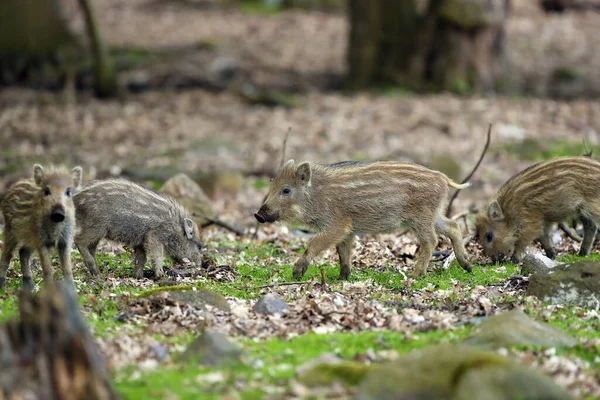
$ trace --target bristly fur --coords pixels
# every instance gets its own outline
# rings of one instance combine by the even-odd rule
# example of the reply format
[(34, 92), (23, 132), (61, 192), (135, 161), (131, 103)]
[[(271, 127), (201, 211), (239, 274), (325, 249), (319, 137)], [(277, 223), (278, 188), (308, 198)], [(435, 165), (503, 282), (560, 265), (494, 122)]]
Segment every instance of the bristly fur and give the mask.
[(548, 256), (554, 257), (550, 234), (553, 224), (572, 218), (579, 218), (584, 225), (584, 238), (581, 248), (581, 255), (588, 255), (596, 230), (596, 226), (600, 221), (600, 163), (587, 157), (566, 157), (538, 163), (532, 165), (511, 178), (503, 185), (477, 217), (477, 234), (486, 254), (494, 258), (511, 257), (518, 262), (526, 248), (534, 239), (539, 238)]
[[(0, 266), (0, 287), (4, 285), (7, 270), (14, 251), (19, 250), (24, 285), (29, 288), (33, 285), (29, 263), (29, 258), (35, 249), (40, 255), (40, 259), (44, 273), (45, 280), (52, 280), (52, 270), (48, 250), (54, 247), (58, 247), (65, 279), (71, 279), (70, 253), (75, 227), (75, 216), (74, 207), (70, 192), (81, 184), (81, 168), (77, 167), (70, 171), (63, 167), (52, 166), (44, 170), (40, 165), (34, 165), (33, 179), (22, 180), (15, 183), (1, 199), (0, 206), (4, 215), (6, 224), (5, 231), (5, 247)], [(54, 215), (60, 214), (63, 219), (59, 222), (53, 221)]]
[(104, 238), (129, 245), (134, 248), (136, 263), (136, 278), (143, 278), (143, 267), (149, 254), (155, 273), (159, 278), (163, 273), (163, 259), (165, 254), (180, 263), (185, 257), (192, 261), (199, 261), (199, 231), (189, 212), (175, 200), (165, 195), (123, 179), (109, 179), (91, 182), (83, 187), (74, 197), (77, 212), (78, 230), (75, 241), (90, 272), (94, 274), (98, 272), (94, 254), (99, 241)]
[[(356, 233), (380, 233), (392, 231), (402, 226), (408, 226), (416, 233), (422, 246), (416, 269), (417, 273), (424, 273), (437, 241), (437, 233), (449, 236), (452, 240), (458, 259), (465, 269), (470, 268), (463, 246), (459, 227), (456, 222), (442, 216), (448, 201), (449, 187), (462, 187), (440, 172), (415, 164), (391, 162), (366, 162), (348, 161), (327, 165), (294, 162), (290, 160), (273, 180), (265, 202), (257, 214), (257, 219), (269, 222), (279, 220), (306, 225), (321, 232), (310, 242), (305, 254), (296, 265), (295, 276), (301, 276), (309, 262), (330, 246), (337, 245), (340, 258), (342, 278), (347, 278), (350, 270), (349, 254)], [(281, 191), (286, 188), (290, 190), (289, 196)]]

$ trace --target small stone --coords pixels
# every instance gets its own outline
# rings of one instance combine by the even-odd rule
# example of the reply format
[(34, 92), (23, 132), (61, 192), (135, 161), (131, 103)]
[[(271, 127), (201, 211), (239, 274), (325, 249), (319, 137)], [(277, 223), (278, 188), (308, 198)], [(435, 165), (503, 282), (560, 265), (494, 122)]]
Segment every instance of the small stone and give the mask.
[(276, 314), (280, 314), (288, 311), (289, 307), (282, 299), (275, 295), (270, 293), (259, 299), (253, 307), (253, 311), (257, 313)]
[(162, 361), (168, 357), (168, 352), (166, 348), (166, 347), (161, 344), (157, 343), (155, 343), (149, 345), (149, 351), (155, 355), (155, 357), (158, 361)]
[(528, 253), (523, 259), (523, 264), (521, 270), (522, 275), (529, 275), (535, 272), (546, 272), (551, 269), (555, 268), (559, 263), (539, 253)]
[(239, 362), (243, 353), (240, 347), (236, 344), (228, 340), (226, 336), (217, 332), (205, 331), (191, 343), (181, 356), (182, 361), (196, 361), (200, 364), (204, 365), (213, 366)]

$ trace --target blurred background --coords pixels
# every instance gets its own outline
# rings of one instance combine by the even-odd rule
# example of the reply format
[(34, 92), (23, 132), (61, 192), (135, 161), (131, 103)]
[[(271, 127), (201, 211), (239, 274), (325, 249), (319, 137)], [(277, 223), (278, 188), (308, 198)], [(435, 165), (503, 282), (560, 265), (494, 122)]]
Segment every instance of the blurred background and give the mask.
[(463, 192), (454, 206), (457, 211), (478, 206), (510, 176), (532, 162), (561, 155), (583, 155), (583, 138), (593, 152), (600, 140), (600, 1), (592, 0), (42, 0), (4, 0), (0, 5), (0, 192), (19, 177), (28, 176), (33, 162), (83, 165), (86, 179), (120, 175), (158, 188), (177, 172), (184, 172), (201, 185), (219, 214), (249, 224), (281, 159), (284, 136), (291, 128), (285, 157), (326, 163), (349, 159), (366, 160), (412, 160), (443, 171), (460, 181), (476, 162), (484, 145), (488, 124), (494, 123), (492, 142), (485, 159), (473, 179), (474, 188)]

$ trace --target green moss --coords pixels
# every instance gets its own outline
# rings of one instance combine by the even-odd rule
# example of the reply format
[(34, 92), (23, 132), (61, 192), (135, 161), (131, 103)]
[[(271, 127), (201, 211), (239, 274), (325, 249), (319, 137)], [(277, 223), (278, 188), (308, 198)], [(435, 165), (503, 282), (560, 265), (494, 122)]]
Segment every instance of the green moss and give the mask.
[(328, 386), (337, 381), (340, 381), (350, 386), (357, 386), (366, 376), (369, 373), (376, 370), (377, 366), (366, 365), (362, 363), (354, 361), (344, 361), (338, 364), (320, 364), (300, 375), (298, 379), (303, 384), (310, 387), (321, 386)]
[(568, 83), (573, 82), (577, 80), (581, 77), (581, 73), (576, 68), (568, 67), (561, 67), (556, 69), (555, 69), (552, 75), (552, 80), (558, 82), (563, 82)]
[(584, 147), (582, 141), (544, 140), (539, 140), (531, 138), (527, 138), (522, 141), (505, 144), (502, 150), (511, 154), (520, 159), (524, 159), (534, 161), (542, 161), (558, 157), (571, 156), (580, 156), (584, 154)]

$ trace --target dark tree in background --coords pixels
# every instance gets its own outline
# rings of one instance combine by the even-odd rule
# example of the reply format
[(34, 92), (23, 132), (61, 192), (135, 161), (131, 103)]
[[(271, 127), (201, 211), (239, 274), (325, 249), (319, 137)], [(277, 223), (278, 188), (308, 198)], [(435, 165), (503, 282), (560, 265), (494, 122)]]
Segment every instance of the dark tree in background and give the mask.
[(349, 0), (350, 29), (348, 55), (349, 72), (348, 83), (351, 88), (359, 89), (370, 85), (392, 83), (416, 89), (450, 90), (462, 93), (497, 89), (505, 83), (504, 67), (505, 25), (511, 0), (431, 0), (427, 1), (409, 0)]
[(7, 85), (24, 83), (44, 87), (56, 85), (67, 75), (80, 71), (87, 65), (93, 64), (94, 85), (97, 95), (105, 97), (115, 95), (117, 91), (117, 78), (103, 45), (98, 24), (95, 18), (91, 0), (78, 0), (86, 23), (93, 60), (89, 63), (89, 54), (81, 45), (79, 40), (70, 31), (62, 12), (61, 0), (0, 0), (0, 85)]

